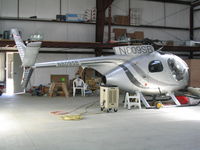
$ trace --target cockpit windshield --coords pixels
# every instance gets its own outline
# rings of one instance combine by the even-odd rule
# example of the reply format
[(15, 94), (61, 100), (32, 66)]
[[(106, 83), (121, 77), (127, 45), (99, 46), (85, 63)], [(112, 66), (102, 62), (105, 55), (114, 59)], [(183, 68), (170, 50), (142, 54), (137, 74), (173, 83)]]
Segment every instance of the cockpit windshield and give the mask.
[(169, 58), (168, 60), (168, 64), (170, 69), (171, 70), (173, 75), (175, 78), (176, 79), (179, 81), (183, 79), (184, 77), (185, 69), (182, 68), (173, 58)]

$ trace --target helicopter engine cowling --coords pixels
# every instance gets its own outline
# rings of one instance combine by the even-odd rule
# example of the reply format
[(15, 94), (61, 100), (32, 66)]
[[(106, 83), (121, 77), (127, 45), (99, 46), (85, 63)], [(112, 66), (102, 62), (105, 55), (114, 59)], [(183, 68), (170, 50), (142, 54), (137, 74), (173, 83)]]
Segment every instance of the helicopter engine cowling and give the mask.
[(133, 91), (133, 87), (135, 89), (137, 88), (135, 87), (134, 86), (130, 81), (123, 69), (123, 68), (119, 66), (119, 67), (116, 68), (110, 72), (105, 75), (102, 79), (102, 82), (103, 80), (104, 84), (109, 85), (116, 85), (121, 89), (123, 89), (127, 91)]

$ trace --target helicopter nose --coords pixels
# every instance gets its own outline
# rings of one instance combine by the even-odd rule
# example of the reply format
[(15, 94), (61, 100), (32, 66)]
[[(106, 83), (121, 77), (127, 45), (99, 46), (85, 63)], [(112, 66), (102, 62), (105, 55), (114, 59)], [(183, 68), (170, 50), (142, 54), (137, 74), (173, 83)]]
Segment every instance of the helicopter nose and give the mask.
[(186, 62), (181, 59), (179, 59), (178, 63), (177, 63), (179, 67), (178, 66), (178, 70), (181, 72), (177, 73), (181, 75), (179, 76), (182, 76), (181, 80), (187, 82), (188, 82), (189, 78), (189, 75), (188, 68), (189, 70), (188, 65), (185, 63)]
[(188, 67), (186, 63), (180, 58), (176, 56), (173, 58), (169, 58), (168, 60), (168, 64), (171, 71), (174, 77), (177, 81), (185, 82), (186, 81), (187, 83), (188, 79)]
[(188, 67), (184, 69), (184, 78), (188, 80), (186, 81), (189, 81), (189, 68)]

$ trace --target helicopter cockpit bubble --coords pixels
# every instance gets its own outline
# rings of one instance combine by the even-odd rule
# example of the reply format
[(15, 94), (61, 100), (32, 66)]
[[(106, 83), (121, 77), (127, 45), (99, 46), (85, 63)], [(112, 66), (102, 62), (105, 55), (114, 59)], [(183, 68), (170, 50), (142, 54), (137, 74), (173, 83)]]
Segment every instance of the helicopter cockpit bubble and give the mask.
[(177, 61), (173, 58), (170, 58), (167, 60), (168, 64), (168, 65), (174, 77), (177, 81), (183, 80), (184, 79), (184, 75), (186, 71), (184, 67), (183, 68), (182, 64)]

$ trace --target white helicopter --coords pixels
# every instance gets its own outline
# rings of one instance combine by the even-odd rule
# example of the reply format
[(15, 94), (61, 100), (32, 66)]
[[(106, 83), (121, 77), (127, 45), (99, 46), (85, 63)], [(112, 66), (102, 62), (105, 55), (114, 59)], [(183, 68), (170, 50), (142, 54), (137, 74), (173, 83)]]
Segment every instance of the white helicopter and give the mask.
[(41, 44), (41, 42), (34, 42), (28, 43), (26, 47), (21, 38), (17, 29), (12, 29), (11, 31), (19, 52), (20, 57), (22, 61), (22, 65), (24, 68), (24, 72), (22, 81), (22, 85), (25, 89), (28, 83), (32, 73), (35, 68), (50, 67), (72, 67), (81, 66), (84, 68), (93, 68), (104, 76), (103, 80), (105, 84), (116, 85), (120, 88), (126, 91), (132, 92), (136, 91), (140, 93), (141, 100), (147, 109), (150, 106), (143, 95), (144, 94), (158, 95), (163, 94), (170, 96), (176, 105), (181, 105), (174, 95), (175, 91), (185, 88), (187, 86), (189, 78), (188, 67), (186, 63), (182, 59), (175, 55), (158, 51), (154, 51), (154, 48), (150, 45), (126, 46), (114, 47), (115, 55), (111, 56), (105, 56), (89, 58), (66, 60), (55, 61), (39, 63), (35, 63)]

